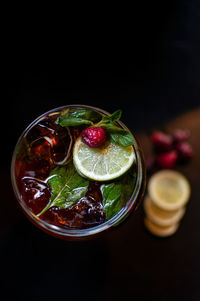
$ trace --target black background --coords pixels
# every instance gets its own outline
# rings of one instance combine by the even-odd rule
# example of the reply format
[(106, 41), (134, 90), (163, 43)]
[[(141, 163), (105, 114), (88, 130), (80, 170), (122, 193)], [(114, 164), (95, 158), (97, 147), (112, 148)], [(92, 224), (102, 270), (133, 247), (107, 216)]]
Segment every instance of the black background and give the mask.
[[(7, 61), (6, 85), (7, 89), (6, 98), (3, 102), (4, 109), (1, 115), (6, 118), (2, 122), (1, 163), (2, 206), (1, 233), (1, 266), (3, 299), (22, 300), (114, 300), (118, 299), (149, 300), (192, 300), (196, 301), (200, 299), (200, 277), (199, 244), (194, 235), (187, 230), (189, 220), (186, 219), (180, 231), (174, 236), (165, 240), (156, 239), (145, 232), (141, 209), (116, 231), (94, 241), (75, 243), (62, 241), (48, 236), (30, 224), (18, 208), (11, 188), (9, 170), (13, 148), (19, 136), (28, 124), (41, 114), (55, 107), (67, 104), (85, 104), (97, 106), (110, 112), (119, 108), (123, 110), (122, 120), (135, 132), (155, 127), (190, 109), (200, 106), (200, 14), (199, 1), (175, 1), (171, 2), (162, 2), (140, 3), (125, 23), (119, 14), (113, 13), (115, 19), (111, 24), (104, 37), (105, 30), (100, 27), (104, 20), (102, 17), (99, 28), (88, 35), (90, 42), (89, 46), (86, 39), (78, 40), (74, 53), (68, 36), (70, 29), (66, 30), (66, 44), (64, 48), (64, 56), (53, 52), (48, 60), (48, 69), (32, 68), (31, 63), (35, 58), (34, 50), (22, 64), (23, 55), (27, 48), (23, 48), (23, 54), (13, 57), (9, 54)], [(80, 25), (79, 35), (85, 37), (85, 32)], [(43, 51), (37, 43), (37, 53)], [(53, 57), (56, 65), (51, 64)], [(70, 55), (66, 52), (71, 49)], [(109, 43), (113, 45), (111, 50)]]

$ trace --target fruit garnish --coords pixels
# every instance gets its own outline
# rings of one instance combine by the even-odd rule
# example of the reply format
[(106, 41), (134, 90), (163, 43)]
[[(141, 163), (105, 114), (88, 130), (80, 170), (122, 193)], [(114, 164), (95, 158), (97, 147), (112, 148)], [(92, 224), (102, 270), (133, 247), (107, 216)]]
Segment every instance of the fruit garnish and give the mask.
[(186, 207), (180, 207), (182, 208), (172, 211), (166, 211), (161, 209), (155, 205), (151, 199), (147, 196), (146, 196), (144, 200), (144, 208), (146, 215), (148, 218), (150, 220), (155, 224), (162, 227), (172, 226), (174, 224), (179, 222), (184, 215), (186, 209), (184, 208)]
[[(124, 146), (129, 146), (134, 144), (134, 140), (133, 136), (129, 131), (125, 129), (120, 127), (117, 122), (120, 120), (122, 113), (121, 109), (116, 111), (110, 115), (104, 115), (95, 111), (88, 110), (82, 109), (75, 109), (71, 110), (67, 109), (58, 117), (56, 121), (60, 126), (65, 127), (81, 126), (93, 128), (99, 127), (104, 129), (107, 133), (108, 139), (117, 144)], [(92, 143), (87, 139), (83, 140), (87, 143), (86, 140), (88, 141), (88, 145), (93, 145), (93, 140), (97, 140), (92, 138)], [(92, 147), (97, 147), (95, 142), (95, 146), (89, 146)]]
[[(194, 153), (191, 145), (186, 141), (190, 136), (190, 131), (188, 130), (176, 129), (171, 136), (160, 131), (154, 132), (150, 138), (153, 146), (153, 155), (146, 160), (147, 171), (149, 171), (151, 176), (150, 175), (148, 186), (148, 194), (144, 201), (145, 220), (144, 221), (146, 228), (154, 235), (163, 237), (171, 235), (175, 233), (179, 226), (180, 221), (184, 215), (186, 210), (186, 203), (188, 202), (190, 195), (190, 185), (187, 179), (180, 173), (170, 170), (177, 166), (177, 163), (186, 162), (193, 157)], [(162, 171), (157, 171), (162, 168)]]
[(190, 131), (186, 129), (187, 130), (177, 129), (176, 129), (173, 134), (173, 138), (175, 143), (177, 143), (185, 141), (190, 137)]
[(152, 172), (159, 168), (164, 169), (170, 169), (175, 167), (177, 163), (186, 163), (194, 156), (194, 152), (192, 146), (186, 141), (190, 136), (190, 132), (188, 129), (182, 130), (184, 129), (176, 129), (173, 133), (173, 135), (166, 134), (161, 131), (155, 131), (150, 137), (152, 143), (154, 147), (153, 149), (154, 151), (153, 156), (147, 158), (146, 163), (147, 171)]
[(107, 137), (107, 133), (106, 130), (101, 127), (89, 127), (91, 128), (84, 129), (82, 132), (82, 136), (83, 140), (89, 147), (94, 148), (100, 147), (101, 145), (105, 143)]
[(151, 140), (155, 148), (160, 151), (167, 151), (171, 149), (172, 148), (173, 140), (171, 136), (164, 133), (160, 131), (155, 131), (151, 136)]
[(193, 157), (194, 153), (191, 145), (187, 142), (181, 142), (176, 145), (176, 149), (178, 152), (180, 161), (187, 161)]
[(180, 208), (185, 205), (188, 201), (190, 196), (190, 185), (188, 181), (181, 173), (170, 170), (164, 170), (156, 173), (150, 178), (148, 186), (149, 197), (151, 198), (152, 202), (160, 208), (164, 210), (176, 210)]
[(76, 141), (74, 147), (73, 154), (73, 158), (74, 164), (78, 172), (82, 175), (90, 179), (98, 181), (106, 181), (114, 179), (119, 177), (125, 173), (132, 165), (135, 159), (135, 153), (132, 146), (125, 147), (108, 140), (102, 147), (96, 148), (92, 148), (83, 142), (81, 135)]
[(162, 168), (164, 168), (169, 169), (174, 168), (178, 158), (178, 153), (175, 151), (171, 151), (166, 153), (160, 154), (158, 155), (156, 159), (157, 164)]
[(149, 219), (147, 218), (145, 218), (144, 222), (147, 229), (154, 235), (161, 237), (165, 237), (173, 235), (175, 233), (179, 226), (179, 224), (174, 224), (170, 226), (162, 226), (162, 227), (155, 224)]

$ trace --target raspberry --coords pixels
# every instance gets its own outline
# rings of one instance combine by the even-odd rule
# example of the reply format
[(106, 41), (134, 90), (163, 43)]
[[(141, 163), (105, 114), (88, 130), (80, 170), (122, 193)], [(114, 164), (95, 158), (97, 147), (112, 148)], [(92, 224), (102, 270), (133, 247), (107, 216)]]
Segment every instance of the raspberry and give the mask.
[(178, 154), (177, 151), (172, 151), (170, 152), (164, 153), (157, 156), (156, 161), (161, 168), (165, 168), (170, 169), (174, 167), (178, 158)]
[(187, 161), (193, 157), (194, 153), (192, 148), (190, 144), (186, 142), (181, 142), (176, 145), (176, 148), (179, 154), (179, 157), (180, 161)]
[(89, 147), (94, 148), (101, 146), (105, 142), (107, 138), (107, 134), (106, 130), (101, 127), (89, 127), (91, 128), (84, 129), (82, 132), (82, 136), (83, 140)]
[(177, 143), (185, 141), (190, 137), (190, 131), (188, 130), (176, 129), (178, 130), (175, 130), (173, 134), (174, 142)]
[(172, 148), (173, 140), (171, 136), (164, 133), (160, 131), (157, 131), (153, 133), (151, 137), (151, 140), (157, 150), (162, 151), (167, 151), (171, 149)]

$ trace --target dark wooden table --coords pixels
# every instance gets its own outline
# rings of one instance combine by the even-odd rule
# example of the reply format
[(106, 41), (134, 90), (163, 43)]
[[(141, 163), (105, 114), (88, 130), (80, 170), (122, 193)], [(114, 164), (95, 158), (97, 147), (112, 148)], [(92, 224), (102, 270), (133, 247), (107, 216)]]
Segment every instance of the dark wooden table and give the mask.
[[(196, 301), (200, 300), (200, 239), (199, 235), (200, 223), (200, 109), (188, 113), (164, 125), (165, 129), (170, 132), (177, 128), (189, 128), (192, 134), (190, 140), (194, 148), (195, 156), (190, 164), (177, 168), (189, 179), (192, 189), (192, 193), (186, 214), (177, 233), (171, 237), (162, 239), (152, 236), (145, 228), (143, 222), (143, 210), (142, 206), (122, 225), (114, 231), (108, 233), (100, 239), (86, 242), (68, 242), (50, 237), (32, 225), (25, 217), (18, 207), (11, 187), (9, 171), (2, 169), (0, 175), (1, 184), (3, 188), (1, 222), (1, 293), (4, 300), (66, 300), (157, 300), (161, 301), (168, 300), (185, 300)], [(146, 157), (151, 153), (151, 146), (147, 133), (137, 133)]]
[[(144, 227), (143, 222), (143, 209), (141, 205), (137, 213), (131, 217), (126, 224), (122, 225), (120, 229), (115, 232), (108, 235), (107, 240), (111, 262), (109, 278), (105, 286), (104, 296), (127, 298), (131, 296), (136, 300), (188, 300), (200, 300), (200, 240), (199, 236), (200, 224), (200, 143), (200, 109), (188, 113), (162, 126), (166, 131), (171, 132), (177, 128), (187, 128), (191, 130), (191, 136), (190, 141), (194, 148), (195, 156), (189, 164), (176, 167), (189, 179), (192, 189), (192, 193), (190, 201), (187, 207), (186, 214), (182, 221), (179, 229), (176, 234), (171, 237), (163, 239), (155, 237), (148, 233)], [(152, 147), (147, 133), (139, 133), (138, 138), (144, 151), (145, 157), (148, 157), (152, 152)]]

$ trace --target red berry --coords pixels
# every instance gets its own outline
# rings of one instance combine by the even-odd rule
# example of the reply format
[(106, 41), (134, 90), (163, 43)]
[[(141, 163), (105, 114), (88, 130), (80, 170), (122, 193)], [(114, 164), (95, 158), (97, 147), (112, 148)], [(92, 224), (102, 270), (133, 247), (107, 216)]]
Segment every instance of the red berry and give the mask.
[(170, 169), (174, 167), (178, 158), (178, 154), (177, 151), (169, 151), (171, 152), (164, 153), (157, 156), (156, 161), (161, 168), (163, 168)]
[(157, 131), (152, 134), (151, 139), (152, 142), (156, 148), (157, 149), (161, 151), (167, 151), (171, 149), (172, 148), (173, 140), (171, 136), (164, 133), (160, 131)]
[(181, 142), (176, 145), (176, 148), (179, 154), (179, 159), (182, 161), (186, 161), (192, 158), (194, 154), (192, 147), (189, 143), (185, 142)]
[(190, 136), (190, 131), (186, 129), (187, 130), (178, 129), (176, 130), (175, 130), (173, 134), (174, 142), (176, 143), (186, 141)]
[(82, 132), (82, 136), (83, 140), (89, 147), (94, 148), (101, 146), (105, 142), (107, 138), (107, 134), (106, 130), (101, 127), (89, 127), (91, 128), (84, 129)]

